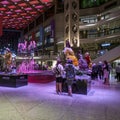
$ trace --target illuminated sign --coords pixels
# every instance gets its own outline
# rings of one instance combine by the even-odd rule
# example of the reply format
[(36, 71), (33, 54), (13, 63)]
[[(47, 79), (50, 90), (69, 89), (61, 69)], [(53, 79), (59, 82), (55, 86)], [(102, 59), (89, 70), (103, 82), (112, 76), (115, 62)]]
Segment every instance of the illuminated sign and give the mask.
[(110, 46), (112, 44), (108, 43), (104, 43), (100, 45), (103, 47)]

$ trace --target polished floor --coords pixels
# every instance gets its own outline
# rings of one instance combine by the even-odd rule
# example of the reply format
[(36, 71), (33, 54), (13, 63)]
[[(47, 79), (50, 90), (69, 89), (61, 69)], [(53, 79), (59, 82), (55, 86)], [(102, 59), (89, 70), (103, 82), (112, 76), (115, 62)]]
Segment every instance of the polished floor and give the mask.
[(120, 120), (120, 83), (117, 83), (115, 80), (111, 79), (111, 84), (110, 86), (106, 85), (103, 85), (101, 80), (96, 81), (92, 81), (92, 87), (88, 95), (73, 94), (72, 98), (65, 93), (61, 95), (57, 95), (55, 92), (55, 82), (44, 84), (29, 83), (28, 86), (27, 86), (16, 88), (0, 87), (0, 120)]

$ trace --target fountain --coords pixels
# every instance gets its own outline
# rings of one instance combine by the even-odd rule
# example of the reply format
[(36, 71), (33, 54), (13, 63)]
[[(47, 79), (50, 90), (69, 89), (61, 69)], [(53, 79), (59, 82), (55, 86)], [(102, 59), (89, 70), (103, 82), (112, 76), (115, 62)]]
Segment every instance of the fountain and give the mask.
[(35, 64), (35, 62), (33, 58), (27, 60), (23, 60), (23, 62), (19, 65), (17, 69), (17, 73), (31, 73), (35, 72), (34, 68)]
[[(34, 40), (33, 40), (28, 43), (28, 41), (23, 41), (25, 42), (18, 43), (18, 54), (16, 58), (14, 56), (14, 60), (12, 57), (11, 63), (10, 65), (6, 67), (5, 65), (5, 70), (3, 71), (1, 71), (0, 76), (0, 86), (17, 87), (21, 86), (26, 85), (29, 83), (27, 82), (38, 83), (47, 83), (52, 81), (55, 80), (55, 77), (53, 73), (51, 72), (53, 71), (45, 70), (36, 70), (35, 64), (37, 66), (35, 61), (34, 58), (34, 52), (36, 48), (36, 44)], [(18, 64), (18, 62), (21, 62), (19, 61), (18, 61), (17, 57), (19, 57), (23, 58), (22, 62)], [(4, 61), (7, 60), (6, 58)]]

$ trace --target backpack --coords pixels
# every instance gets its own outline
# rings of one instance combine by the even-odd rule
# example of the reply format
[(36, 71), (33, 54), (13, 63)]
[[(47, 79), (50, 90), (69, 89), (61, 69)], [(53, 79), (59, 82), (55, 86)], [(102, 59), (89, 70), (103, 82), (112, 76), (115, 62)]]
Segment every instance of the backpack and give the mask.
[(60, 70), (58, 66), (56, 66), (55, 73), (57, 75), (61, 75), (61, 74)]
[(72, 65), (68, 65), (67, 68), (67, 73), (66, 74), (68, 79), (74, 79), (75, 77), (75, 71), (73, 66)]

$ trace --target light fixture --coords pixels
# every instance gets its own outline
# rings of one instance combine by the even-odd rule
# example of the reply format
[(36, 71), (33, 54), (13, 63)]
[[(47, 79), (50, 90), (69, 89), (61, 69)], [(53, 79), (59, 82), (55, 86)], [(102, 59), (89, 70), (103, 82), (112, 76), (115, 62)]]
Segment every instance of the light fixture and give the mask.
[(6, 7), (6, 4), (2, 5), (5, 7)]

